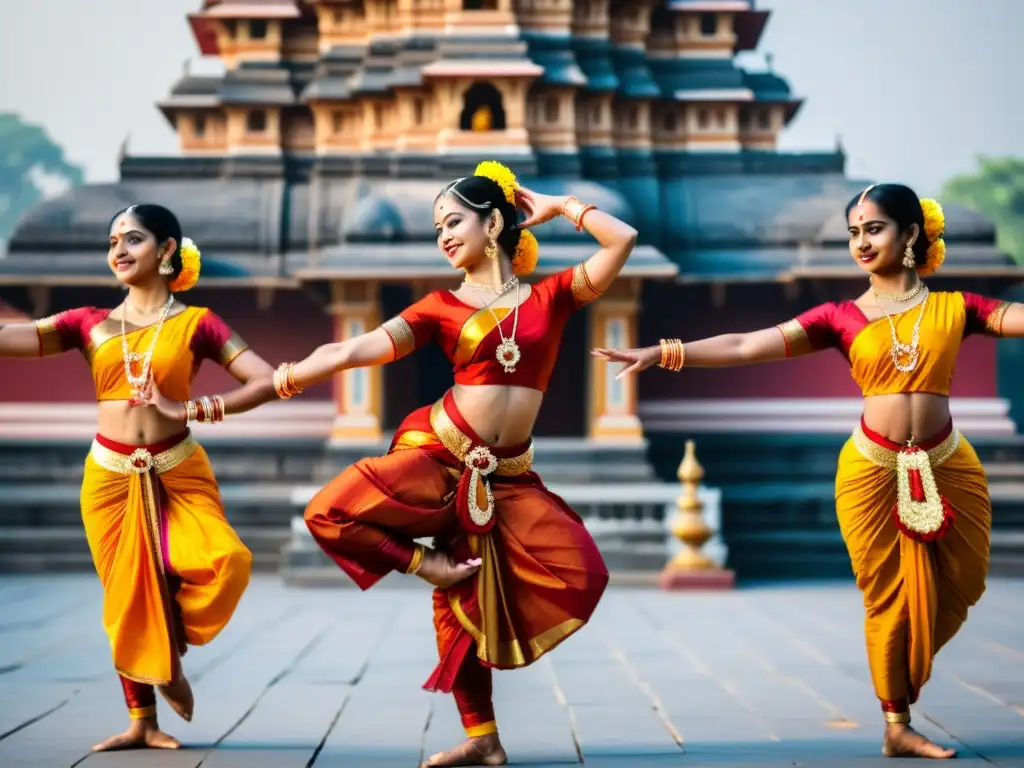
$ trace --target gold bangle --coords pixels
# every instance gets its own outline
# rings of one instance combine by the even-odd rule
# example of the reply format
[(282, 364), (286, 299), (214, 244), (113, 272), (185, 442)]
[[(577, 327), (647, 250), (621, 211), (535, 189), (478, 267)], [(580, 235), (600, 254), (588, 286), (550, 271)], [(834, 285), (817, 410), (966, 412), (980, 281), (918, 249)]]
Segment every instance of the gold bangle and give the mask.
[(189, 400), (184, 404), (186, 412), (186, 422), (192, 422), (197, 420), (198, 416), (198, 408), (196, 402), (193, 400)]
[(280, 399), (287, 399), (302, 392), (302, 388), (295, 383), (294, 372), (294, 363), (282, 363), (275, 372), (273, 379), (275, 392)]
[(909, 724), (911, 721), (910, 712), (884, 712), (884, 716), (887, 723), (898, 724)]
[(425, 556), (425, 549), (422, 544), (415, 545), (411, 561), (405, 572), (408, 575), (416, 575), (422, 567)]
[(223, 421), (225, 416), (225, 406), (223, 397), (215, 394), (212, 398), (214, 409), (214, 421), (218, 423)]
[(572, 197), (568, 198), (562, 209), (562, 215), (569, 219), (575, 225), (580, 213), (585, 207), (581, 201), (573, 195)]
[(590, 211), (596, 209), (596, 206), (589, 204), (581, 209), (574, 220), (574, 225), (577, 231), (582, 231), (583, 225), (583, 220), (586, 214)]
[(659, 367), (674, 372), (678, 372), (683, 366), (685, 358), (685, 349), (683, 343), (678, 339), (662, 339), (658, 341), (661, 348), (661, 359), (659, 363)]
[(203, 396), (200, 398), (203, 408), (203, 421), (208, 423), (213, 422), (214, 418), (213, 408), (213, 404), (208, 396)]

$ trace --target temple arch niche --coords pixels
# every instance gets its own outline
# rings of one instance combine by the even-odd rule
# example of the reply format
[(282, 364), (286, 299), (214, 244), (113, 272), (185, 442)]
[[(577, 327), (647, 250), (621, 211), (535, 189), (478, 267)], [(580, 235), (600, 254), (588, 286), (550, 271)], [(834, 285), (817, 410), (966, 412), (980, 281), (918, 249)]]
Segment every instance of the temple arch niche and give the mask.
[(493, 85), (485, 82), (475, 82), (469, 86), (463, 95), (463, 108), (460, 114), (460, 131), (504, 131), (506, 127), (506, 116), (501, 92)]

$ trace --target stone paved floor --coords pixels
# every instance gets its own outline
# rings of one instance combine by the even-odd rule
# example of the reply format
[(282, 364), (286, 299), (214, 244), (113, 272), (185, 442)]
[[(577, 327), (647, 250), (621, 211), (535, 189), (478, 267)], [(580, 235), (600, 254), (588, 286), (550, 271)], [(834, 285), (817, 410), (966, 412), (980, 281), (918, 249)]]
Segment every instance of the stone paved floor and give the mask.
[[(364, 595), (352, 589), (289, 590), (272, 578), (256, 578), (231, 625), (211, 646), (191, 650), (185, 662), (197, 696), (196, 719), (185, 725), (160, 704), (163, 725), (186, 744), (184, 751), (89, 755), (89, 745), (123, 728), (126, 716), (99, 621), (101, 592), (93, 576), (0, 577), (0, 767), (137, 766), (176, 768), (328, 768), (412, 768), (426, 754), (459, 742), (462, 733), (451, 698), (419, 690), (435, 661), (427, 589), (391, 581)], [(866, 672), (859, 596), (850, 586), (787, 586), (744, 589), (725, 595), (677, 595), (627, 588), (611, 589), (590, 626), (533, 668), (496, 675), (496, 700), (503, 738), (515, 765), (550, 766), (584, 763), (595, 768), (641, 768), (645, 766), (892, 766), (879, 755), (881, 724)], [(995, 581), (963, 631), (943, 653), (914, 719), (925, 734), (959, 748), (968, 765), (1024, 766), (1024, 582)]]

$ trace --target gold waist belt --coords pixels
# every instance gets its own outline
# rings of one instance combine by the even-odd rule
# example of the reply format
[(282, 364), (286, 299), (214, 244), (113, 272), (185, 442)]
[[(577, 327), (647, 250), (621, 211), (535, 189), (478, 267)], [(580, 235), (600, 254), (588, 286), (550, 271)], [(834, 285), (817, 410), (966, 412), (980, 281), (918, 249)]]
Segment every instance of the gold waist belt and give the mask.
[[(899, 456), (906, 454), (905, 450), (898, 451), (876, 443), (864, 433), (859, 423), (853, 433), (854, 444), (860, 453), (867, 459), (878, 466), (895, 470), (899, 468)], [(930, 449), (921, 452), (926, 454), (931, 466), (939, 466), (953, 456), (959, 445), (960, 434), (954, 425), (950, 434), (942, 442)]]
[(147, 449), (142, 447), (135, 449), (130, 455), (125, 455), (109, 448), (94, 440), (90, 450), (90, 455), (97, 464), (107, 470), (121, 474), (143, 474), (153, 469), (159, 474), (172, 470), (190, 457), (195, 451), (198, 444), (190, 434), (180, 442), (172, 447), (154, 455)]
[(465, 463), (469, 469), (476, 469), (485, 475), (495, 474), (506, 476), (514, 476), (523, 474), (531, 470), (534, 448), (532, 441), (526, 451), (516, 457), (496, 458), (489, 447), (483, 444), (473, 445), (472, 439), (463, 433), (446, 412), (442, 400), (438, 400), (431, 409), (430, 424), (438, 439), (445, 448), (461, 462)]
[(443, 400), (438, 400), (431, 409), (430, 422), (432, 429), (443, 446), (464, 465), (456, 497), (456, 508), (463, 527), (472, 534), (484, 534), (489, 532), (494, 523), (494, 499), (488, 477), (492, 474), (507, 477), (521, 475), (530, 470), (534, 451), (532, 440), (526, 451), (516, 457), (498, 458), (487, 445), (480, 443), (473, 445), (474, 441), (460, 429), (446, 412)]

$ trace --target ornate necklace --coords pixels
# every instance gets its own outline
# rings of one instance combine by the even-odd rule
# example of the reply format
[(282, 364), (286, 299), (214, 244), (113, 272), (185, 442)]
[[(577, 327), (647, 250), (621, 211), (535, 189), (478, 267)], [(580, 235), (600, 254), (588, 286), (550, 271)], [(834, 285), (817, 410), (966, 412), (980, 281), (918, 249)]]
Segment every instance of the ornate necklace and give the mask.
[(902, 293), (889, 293), (877, 288), (872, 282), (871, 287), (871, 291), (877, 299), (883, 299), (897, 304), (906, 302), (917, 296), (925, 287), (923, 282), (918, 280), (912, 288)]
[[(919, 360), (919, 333), (928, 294), (919, 303), (920, 307), (917, 319), (913, 328), (910, 344), (903, 344), (899, 339), (893, 319), (879, 300), (879, 306), (887, 317), (890, 327), (892, 342), (890, 353), (894, 366), (898, 371), (906, 373), (912, 372), (916, 367)], [(871, 289), (877, 300), (881, 298), (872, 285)]]
[(467, 277), (463, 281), (462, 286), (485, 291), (491, 293), (497, 294), (499, 297), (513, 288), (519, 286), (519, 281), (517, 276), (512, 276), (500, 286), (496, 287), (489, 285), (476, 282)]
[(518, 281), (515, 285), (516, 291), (516, 303), (513, 314), (514, 318), (512, 331), (510, 336), (506, 338), (503, 333), (501, 327), (502, 319), (499, 319), (492, 306), (493, 302), (486, 305), (496, 321), (496, 326), (501, 340), (496, 350), (496, 358), (502, 365), (506, 373), (514, 373), (517, 365), (521, 358), (521, 352), (515, 341), (519, 314), (519, 286)]
[[(136, 352), (129, 349), (126, 334), (125, 308), (122, 306), (121, 319), (121, 334), (122, 352), (126, 377), (130, 385), (136, 390), (142, 389), (149, 379), (151, 363), (157, 341), (163, 325), (174, 302), (174, 294), (169, 294), (161, 313), (147, 352), (141, 356)], [(133, 371), (133, 364), (140, 361), (142, 362), (140, 374), (136, 375)]]

